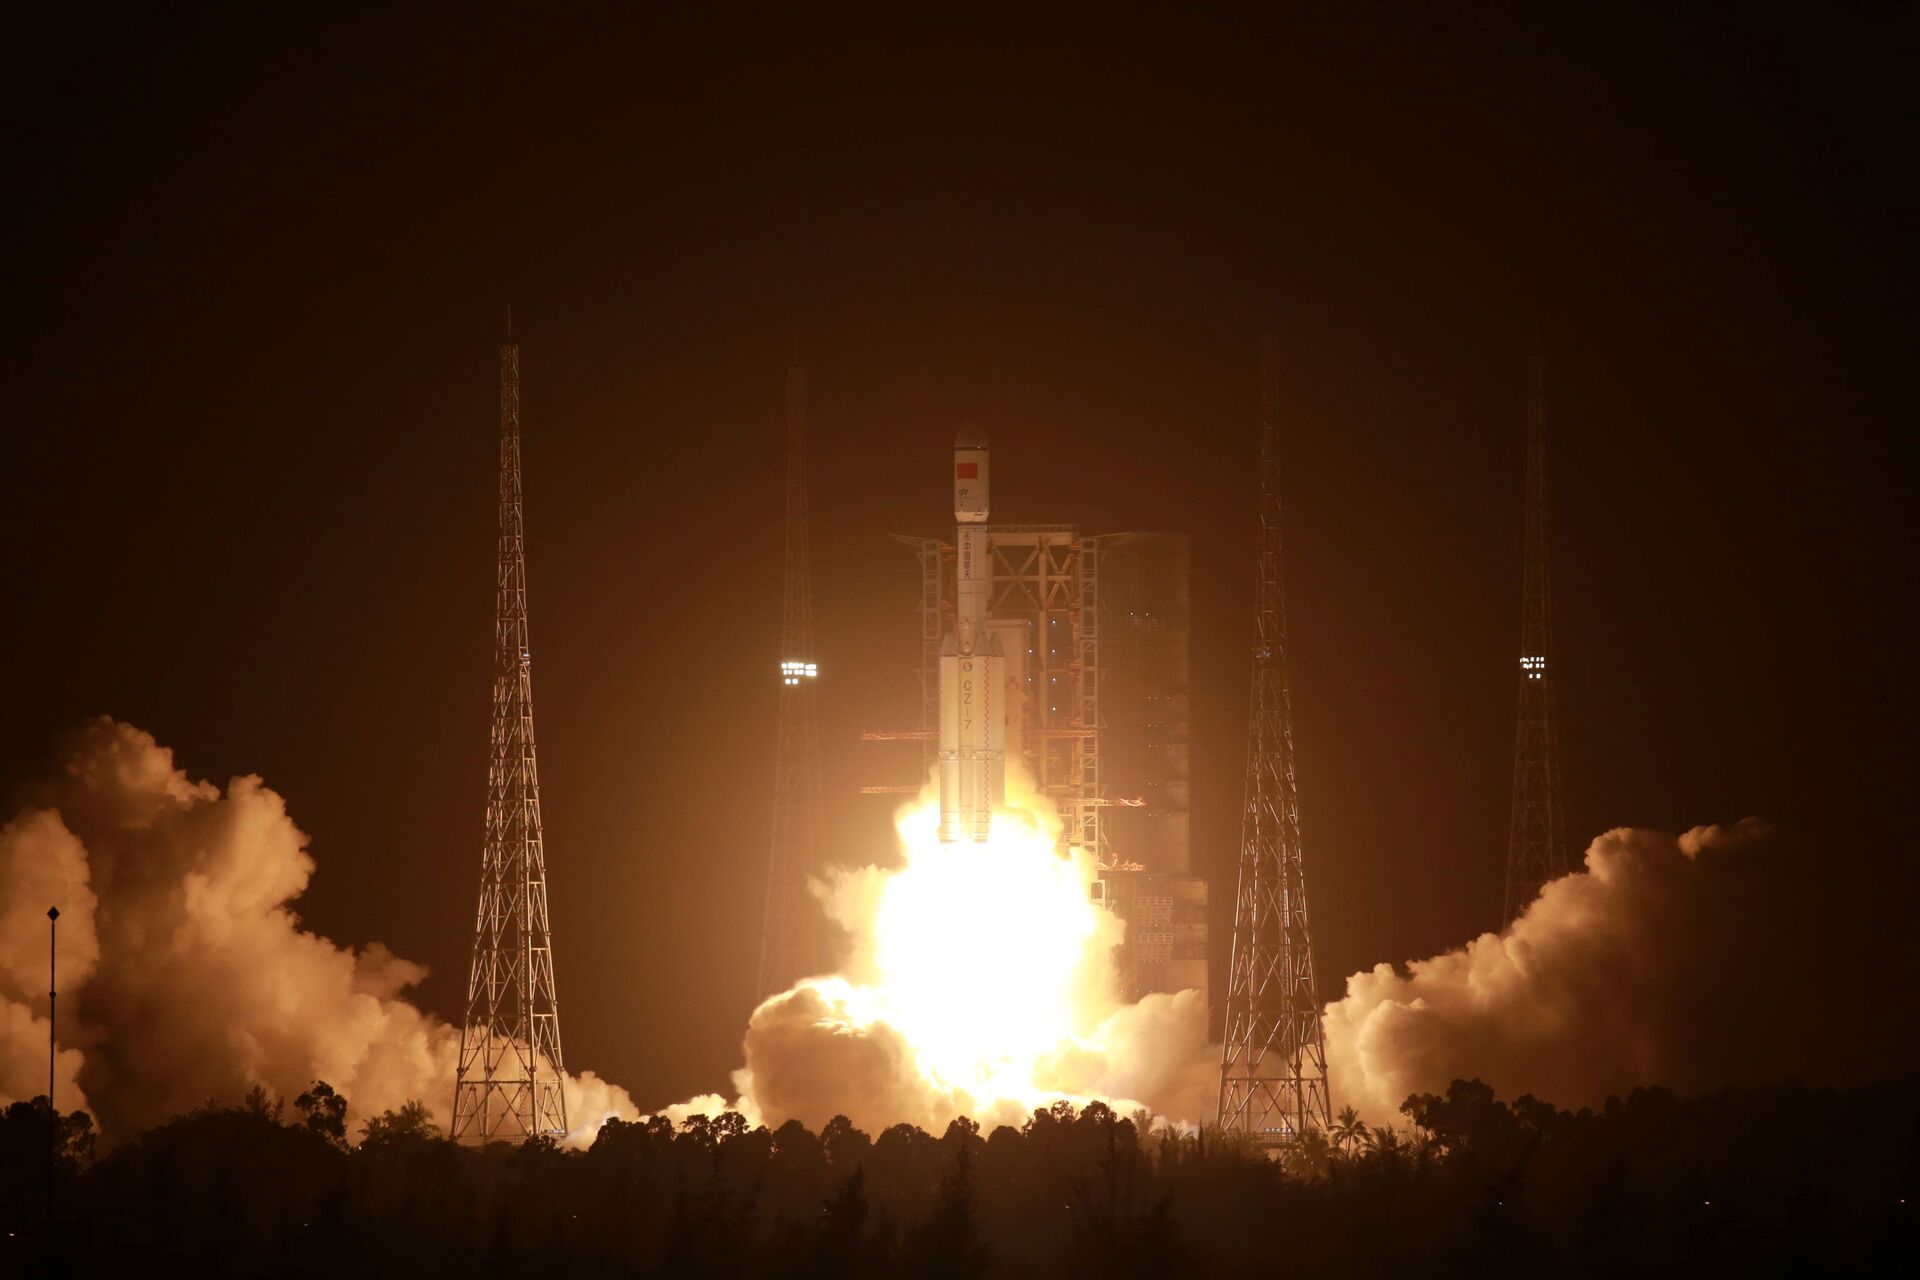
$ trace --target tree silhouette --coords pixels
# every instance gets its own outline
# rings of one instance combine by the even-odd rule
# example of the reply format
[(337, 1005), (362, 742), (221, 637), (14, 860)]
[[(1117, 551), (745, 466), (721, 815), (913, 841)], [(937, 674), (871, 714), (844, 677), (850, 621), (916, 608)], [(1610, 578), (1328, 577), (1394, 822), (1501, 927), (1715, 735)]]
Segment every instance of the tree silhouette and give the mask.
[(1341, 1108), (1329, 1132), (1335, 1149), (1347, 1152), (1368, 1142), (1369, 1128), (1360, 1118), (1351, 1105)]
[(866, 1195), (864, 1170), (857, 1168), (831, 1193), (822, 1206), (800, 1270), (803, 1275), (820, 1280), (854, 1280), (883, 1274), (888, 1267), (890, 1244), (869, 1230), (870, 1208)]
[(903, 1265), (907, 1274), (938, 1280), (971, 1280), (986, 1273), (988, 1254), (977, 1223), (972, 1172), (979, 1131), (978, 1124), (965, 1116), (953, 1119), (939, 1145), (947, 1157), (947, 1166), (940, 1179), (930, 1213), (908, 1235)]
[(409, 1100), (396, 1110), (390, 1109), (368, 1118), (362, 1125), (362, 1145), (377, 1147), (396, 1144), (433, 1142), (441, 1139), (440, 1131), (424, 1104), (418, 1100)]
[(296, 1097), (295, 1106), (302, 1116), (302, 1122), (306, 1128), (321, 1135), (337, 1146), (344, 1147), (346, 1140), (346, 1115), (349, 1101), (325, 1081), (315, 1080), (309, 1089)]
[[(1158, 1276), (1271, 1274), (1275, 1239), (1286, 1239), (1291, 1270), (1301, 1274), (1650, 1274), (1732, 1267), (1771, 1274), (1873, 1273), (1910, 1250), (1920, 1096), (1912, 1081), (1860, 1090), (1759, 1089), (1683, 1098), (1663, 1089), (1640, 1089), (1599, 1109), (1567, 1113), (1531, 1097), (1505, 1102), (1477, 1080), (1408, 1099), (1409, 1131), (1381, 1125), (1360, 1140), (1354, 1116), (1342, 1114), (1342, 1146), (1304, 1141), (1282, 1161), (1221, 1133), (1152, 1132), (1103, 1103), (1050, 1106), (986, 1136), (970, 1119), (954, 1120), (939, 1137), (899, 1124), (872, 1140), (839, 1116), (815, 1133), (792, 1121), (768, 1131), (731, 1112), (684, 1121), (608, 1122), (585, 1152), (544, 1140), (467, 1148), (441, 1139), (418, 1102), (366, 1118), (358, 1146), (342, 1145), (346, 1101), (317, 1080), (286, 1109), (260, 1089), (228, 1106), (206, 1105), (94, 1155), (95, 1134), (85, 1114), (53, 1117), (42, 1098), (0, 1112), (0, 1276), (45, 1274), (57, 1238), (66, 1269), (82, 1274), (332, 1275), (359, 1269), (415, 1275), (520, 1267), (546, 1274), (809, 1277)], [(60, 1235), (45, 1233), (48, 1138), (55, 1140)]]

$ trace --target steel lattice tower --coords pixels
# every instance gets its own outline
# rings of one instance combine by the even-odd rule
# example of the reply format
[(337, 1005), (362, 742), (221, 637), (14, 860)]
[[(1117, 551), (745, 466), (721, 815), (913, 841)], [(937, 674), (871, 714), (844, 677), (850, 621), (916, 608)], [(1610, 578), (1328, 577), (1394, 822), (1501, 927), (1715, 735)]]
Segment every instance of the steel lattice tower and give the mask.
[(1553, 666), (1548, 548), (1548, 481), (1545, 359), (1535, 355), (1527, 363), (1524, 557), (1516, 745), (1503, 921), (1509, 923), (1527, 907), (1545, 883), (1569, 871), (1563, 820), (1555, 679)]
[(817, 742), (815, 688), (818, 672), (814, 649), (810, 584), (807, 479), (807, 389), (804, 369), (790, 367), (787, 372), (787, 479), (783, 617), (773, 818), (756, 999), (785, 989), (798, 979), (821, 971), (819, 912), (807, 888), (807, 874), (819, 868), (821, 851), (821, 788)]
[(491, 751), (485, 839), (467, 1005), (458, 1068), (451, 1138), (478, 1142), (564, 1135), (567, 1130), (561, 1047), (549, 924), (531, 692), (522, 500), (518, 347), (510, 343), (500, 351), (501, 434), (498, 562), (496, 588), (496, 663), (492, 698)]
[(1309, 1132), (1329, 1128), (1331, 1113), (1322, 1025), (1311, 948), (1301, 844), (1287, 670), (1281, 522), (1279, 438), (1279, 347), (1271, 334), (1262, 343), (1262, 428), (1256, 638), (1252, 656), (1251, 711), (1242, 844), (1228, 985), (1218, 1113), (1218, 1125), (1269, 1149), (1287, 1147)]

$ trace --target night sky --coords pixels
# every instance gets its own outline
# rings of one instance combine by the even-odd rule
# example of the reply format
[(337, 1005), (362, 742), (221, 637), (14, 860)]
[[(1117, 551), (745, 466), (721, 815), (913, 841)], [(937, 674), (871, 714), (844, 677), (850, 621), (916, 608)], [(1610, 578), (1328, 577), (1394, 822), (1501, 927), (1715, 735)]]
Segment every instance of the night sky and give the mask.
[(889, 857), (891, 800), (856, 788), (915, 780), (916, 749), (859, 742), (859, 731), (913, 723), (916, 565), (887, 535), (947, 531), (946, 449), (963, 418), (992, 437), (995, 518), (1191, 534), (1195, 864), (1214, 883), (1216, 971), (1224, 971), (1244, 749), (1260, 331), (1285, 340), (1287, 569), (1304, 833), (1323, 998), (1354, 969), (1441, 952), (1498, 923), (1504, 868), (1518, 633), (1523, 359), (1537, 340), (1553, 359), (1555, 608), (1571, 833), (1770, 817), (1832, 877), (1809, 911), (1863, 911), (1860, 953), (1807, 957), (1853, 988), (1892, 944), (1870, 921), (1916, 886), (1896, 801), (1911, 761), (1909, 469), (1891, 437), (1912, 425), (1911, 9), (1867, 5), (1674, 25), (1622, 10), (1254, 24), (1247, 11), (988, 8), (907, 19), (827, 5), (778, 16), (673, 4), (594, 23), (433, 14), (36, 17), (8, 38), (10, 398), (0, 498), (7, 520), (0, 775), (12, 812), (82, 717), (105, 712), (151, 731), (196, 778), (256, 772), (286, 797), (320, 864), (302, 918), (345, 944), (378, 941), (433, 968), (419, 1000), (452, 1019), (463, 1003), (485, 793), (496, 481), (496, 353), (509, 303), (522, 356), (535, 700), (566, 1062), (625, 1084), (644, 1107), (724, 1085), (750, 1005), (769, 820), (780, 598), (783, 365), (804, 362), (813, 382), (815, 586), (830, 846), (846, 862)]

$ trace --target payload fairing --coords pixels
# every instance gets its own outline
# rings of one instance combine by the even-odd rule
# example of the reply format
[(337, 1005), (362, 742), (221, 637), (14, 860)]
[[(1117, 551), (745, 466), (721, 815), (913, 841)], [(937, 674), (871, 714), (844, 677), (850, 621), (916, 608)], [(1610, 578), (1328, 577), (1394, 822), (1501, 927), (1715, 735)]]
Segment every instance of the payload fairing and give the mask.
[(1002, 643), (987, 625), (992, 572), (984, 526), (989, 514), (989, 451), (983, 440), (964, 432), (956, 442), (953, 465), (954, 509), (956, 524), (956, 623), (943, 641), (939, 668), (940, 708), (938, 753), (941, 841), (986, 841), (992, 812), (1004, 789), (1007, 714)]

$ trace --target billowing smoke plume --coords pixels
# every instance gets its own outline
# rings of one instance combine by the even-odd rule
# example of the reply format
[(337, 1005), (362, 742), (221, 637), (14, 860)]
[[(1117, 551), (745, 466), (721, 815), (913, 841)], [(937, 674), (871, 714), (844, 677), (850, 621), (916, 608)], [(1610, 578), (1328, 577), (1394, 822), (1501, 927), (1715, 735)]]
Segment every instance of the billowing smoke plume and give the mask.
[[(756, 1122), (774, 1126), (794, 1118), (816, 1129), (833, 1115), (846, 1115), (859, 1127), (874, 1131), (905, 1122), (936, 1134), (963, 1113), (985, 1126), (1022, 1123), (1034, 1109), (1062, 1099), (1081, 1105), (1100, 1098), (1124, 1113), (1143, 1108), (1160, 1120), (1187, 1127), (1211, 1120), (1217, 1085), (1218, 1051), (1207, 1043), (1207, 1011), (1199, 991), (1149, 995), (1137, 1004), (1115, 1007), (1086, 1039), (1071, 1041), (1036, 1061), (1030, 1089), (959, 1086), (930, 1079), (920, 1068), (913, 1045), (895, 1025), (865, 1015), (860, 990), (839, 978), (810, 979), (762, 1005), (753, 1015), (745, 1039), (746, 1066), (733, 1075), (741, 1098), (732, 1105)], [(668, 1111), (673, 1114), (712, 1109), (719, 1099), (708, 1098)]]
[[(303, 929), (292, 908), (315, 870), (305, 835), (291, 822), (281, 798), (254, 776), (235, 778), (223, 792), (176, 769), (171, 753), (140, 730), (102, 717), (80, 731), (61, 775), (38, 802), (0, 829), (0, 1103), (45, 1092), (47, 905), (59, 904), (59, 1103), (91, 1110), (109, 1138), (122, 1138), (209, 1099), (235, 1101), (254, 1085), (291, 1098), (317, 1077), (347, 1096), (356, 1118), (420, 1099), (446, 1127), (460, 1033), (403, 998), (427, 971), (376, 943), (356, 952)], [(568, 1108), (588, 1141), (605, 1114), (636, 1114), (624, 1092), (587, 1074), (569, 1082)]]
[(1859, 1028), (1874, 1017), (1846, 1007), (1846, 988), (1860, 986), (1841, 937), (1877, 913), (1858, 901), (1839, 920), (1828, 917), (1816, 867), (1785, 849), (1765, 824), (1749, 820), (1731, 827), (1700, 827), (1679, 836), (1621, 828), (1598, 837), (1587, 851), (1584, 870), (1553, 882), (1510, 928), (1398, 971), (1385, 963), (1348, 979), (1346, 996), (1324, 1011), (1330, 1070), (1338, 1104), (1352, 1104), (1369, 1122), (1396, 1121), (1398, 1106), (1413, 1092), (1442, 1092), (1454, 1078), (1480, 1077), (1506, 1098), (1528, 1093), (1563, 1107), (1593, 1105), (1642, 1085), (1663, 1085), (1683, 1092), (1796, 1079), (1825, 1084), (1872, 1073)]
[[(904, 1122), (935, 1132), (963, 1113), (986, 1125), (1021, 1121), (1052, 1101), (1106, 1099), (1122, 1111), (1141, 1107), (1172, 1123), (1209, 1120), (1217, 1083), (1208, 1065), (1206, 1004), (1198, 991), (1153, 995), (1133, 1005), (1115, 998), (1112, 952), (1122, 926), (1089, 898), (1094, 866), (1083, 853), (1062, 859), (1055, 851), (1059, 823), (1050, 806), (1010, 771), (1008, 802), (995, 812), (991, 838), (985, 845), (941, 845), (934, 833), (938, 810), (930, 791), (899, 820), (905, 866), (837, 871), (815, 889), (848, 941), (848, 952), (835, 975), (806, 979), (755, 1010), (744, 1039), (745, 1066), (734, 1074), (738, 1108), (751, 1120), (775, 1126), (793, 1118), (815, 1128), (839, 1113), (872, 1130)], [(715, 1107), (711, 1096), (668, 1110), (669, 1115)]]
[[(280, 797), (252, 776), (220, 788), (188, 778), (147, 733), (103, 718), (82, 729), (59, 777), (0, 829), (0, 1105), (46, 1090), (47, 905), (59, 904), (60, 1034), (55, 1069), (61, 1106), (89, 1108), (112, 1140), (208, 1100), (236, 1100), (255, 1084), (285, 1098), (324, 1078), (351, 1099), (355, 1119), (419, 1098), (445, 1128), (459, 1033), (404, 998), (426, 971), (375, 943), (356, 952), (302, 929), (293, 909), (315, 866)], [(1671, 835), (1620, 829), (1593, 841), (1582, 871), (1555, 881), (1511, 928), (1398, 971), (1386, 964), (1353, 976), (1325, 1016), (1335, 1096), (1373, 1122), (1393, 1121), (1405, 1097), (1477, 1075), (1507, 1097), (1529, 1092), (1561, 1106), (1589, 1105), (1644, 1083), (1691, 1090), (1802, 1077), (1819, 1084), (1872, 1074), (1873, 1027), (1911, 1022), (1911, 983), (1873, 985), (1860, 975), (1895, 965), (1849, 953), (1888, 913), (1854, 890), (1822, 894), (1826, 870), (1785, 850), (1758, 822)], [(1197, 992), (1153, 996), (1130, 1006), (1115, 999), (1110, 952), (1118, 922), (1086, 900), (1090, 864), (1054, 855), (1052, 817), (1033, 797), (1015, 798), (986, 849), (939, 847), (926, 804), (901, 819), (905, 867), (838, 872), (818, 890), (851, 944), (837, 974), (809, 979), (760, 1005), (746, 1031), (734, 1105), (755, 1123), (820, 1125), (838, 1113), (871, 1130), (906, 1121), (936, 1132), (962, 1112), (990, 1125), (1059, 1099), (1144, 1107), (1175, 1123), (1211, 1120), (1218, 1058)], [(625, 1092), (586, 1073), (567, 1083), (575, 1141), (589, 1141), (604, 1116), (636, 1114)], [(667, 1109), (671, 1116), (723, 1106), (712, 1096)]]

